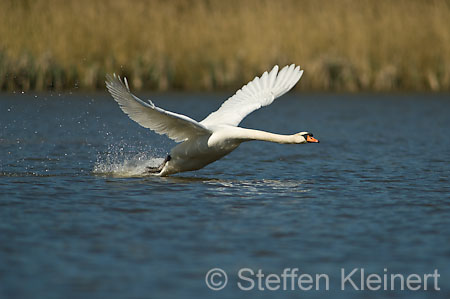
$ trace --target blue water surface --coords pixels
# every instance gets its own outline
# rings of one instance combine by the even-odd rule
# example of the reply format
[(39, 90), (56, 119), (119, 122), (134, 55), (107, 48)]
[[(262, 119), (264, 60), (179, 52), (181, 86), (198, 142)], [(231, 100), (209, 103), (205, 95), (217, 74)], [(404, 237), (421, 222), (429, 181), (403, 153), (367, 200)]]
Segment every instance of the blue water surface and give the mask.
[[(139, 176), (140, 170), (147, 165), (158, 163), (175, 143), (140, 126), (129, 119), (106, 93), (93, 94), (0, 94), (0, 298), (299, 298), (385, 298), (450, 298), (450, 99), (448, 94), (288, 94), (270, 106), (254, 113), (243, 121), (241, 126), (287, 134), (310, 130), (321, 144), (285, 145), (257, 142), (244, 143), (231, 154), (201, 170), (164, 178)], [(341, 291), (341, 268), (347, 273), (355, 268), (380, 275), (393, 273), (422, 275), (438, 270), (440, 291), (435, 290), (432, 279), (427, 282), (427, 290), (405, 290), (355, 291), (349, 284)], [(238, 283), (248, 287), (250, 283), (237, 277), (242, 268), (281, 275), (285, 268), (298, 268), (299, 273), (328, 275), (330, 283), (328, 292), (322, 284), (319, 290), (258, 290), (257, 284), (251, 291), (240, 290)], [(217, 108), (227, 94), (148, 94), (162, 107), (200, 120)], [(205, 282), (206, 272), (217, 267), (228, 273), (228, 284), (220, 291), (209, 290)], [(221, 283), (217, 275), (212, 282)], [(359, 281), (360, 270), (354, 280)]]

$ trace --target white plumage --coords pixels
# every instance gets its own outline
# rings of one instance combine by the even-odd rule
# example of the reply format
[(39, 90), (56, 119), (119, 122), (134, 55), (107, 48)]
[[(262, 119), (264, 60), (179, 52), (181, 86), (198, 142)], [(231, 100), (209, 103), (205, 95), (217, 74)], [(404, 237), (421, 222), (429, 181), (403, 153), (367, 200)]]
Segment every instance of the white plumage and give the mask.
[(277, 98), (289, 91), (299, 80), (303, 73), (299, 66), (292, 65), (284, 67), (278, 74), (278, 65), (274, 66), (270, 73), (264, 72), (261, 78), (257, 77), (239, 90), (234, 95), (224, 102), (218, 110), (212, 113), (201, 122), (204, 125), (225, 125), (238, 126), (241, 121), (250, 113), (260, 108), (271, 104)]
[(140, 99), (131, 93), (126, 78), (122, 81), (115, 73), (114, 76), (107, 75), (107, 79), (106, 84), (109, 91), (113, 97), (119, 104), (122, 110), (133, 120), (142, 126), (150, 129), (159, 134), (164, 134), (175, 141), (180, 142), (193, 137), (201, 135), (213, 133), (203, 125), (192, 119), (184, 115), (174, 113), (155, 106), (151, 101), (145, 102)]
[(310, 133), (304, 132), (292, 135), (280, 135), (237, 127), (242, 120), (250, 113), (264, 106), (270, 105), (274, 100), (289, 91), (299, 80), (304, 72), (293, 64), (283, 68), (279, 73), (276, 65), (269, 73), (265, 71), (261, 77), (256, 77), (222, 104), (220, 108), (206, 117), (203, 121), (198, 122), (186, 116), (167, 111), (155, 106), (151, 101), (145, 102), (131, 93), (126, 78), (122, 81), (120, 77), (107, 75), (106, 86), (123, 111), (133, 120), (142, 126), (150, 129), (159, 134), (164, 134), (175, 141), (181, 143), (174, 147), (162, 165), (157, 168), (149, 168), (149, 172), (158, 175), (167, 175), (183, 171), (197, 170), (219, 159), (232, 151), (242, 142), (252, 140), (261, 140), (280, 143), (295, 143), (318, 142)]

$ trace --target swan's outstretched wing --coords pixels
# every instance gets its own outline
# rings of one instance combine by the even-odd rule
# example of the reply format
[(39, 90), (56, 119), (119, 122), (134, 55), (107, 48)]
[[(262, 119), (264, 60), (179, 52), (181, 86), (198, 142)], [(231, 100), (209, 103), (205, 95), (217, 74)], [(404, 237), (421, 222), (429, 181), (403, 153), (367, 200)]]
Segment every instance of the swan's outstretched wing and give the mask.
[(239, 90), (231, 97), (223, 103), (219, 109), (209, 115), (200, 123), (206, 126), (215, 125), (229, 125), (236, 126), (250, 113), (264, 106), (270, 105), (274, 100), (287, 92), (298, 82), (302, 75), (303, 71), (300, 67), (293, 64), (289, 66), (285, 66), (279, 73), (277, 64), (269, 73), (265, 72), (261, 77), (257, 77)]
[(159, 134), (164, 134), (175, 141), (180, 142), (193, 137), (201, 135), (207, 135), (213, 133), (203, 125), (192, 119), (186, 116), (167, 111), (155, 106), (151, 101), (145, 102), (140, 99), (131, 93), (127, 82), (126, 77), (123, 82), (119, 77), (114, 74), (113, 76), (107, 75), (105, 82), (108, 90), (124, 112), (133, 120), (142, 126), (150, 129)]

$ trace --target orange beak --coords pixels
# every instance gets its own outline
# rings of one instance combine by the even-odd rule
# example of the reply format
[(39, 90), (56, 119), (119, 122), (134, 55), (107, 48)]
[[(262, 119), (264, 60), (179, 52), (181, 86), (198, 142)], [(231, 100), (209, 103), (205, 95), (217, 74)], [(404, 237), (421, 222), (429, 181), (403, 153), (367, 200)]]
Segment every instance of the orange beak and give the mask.
[(318, 140), (313, 137), (309, 135), (307, 135), (306, 141), (309, 143), (319, 143), (319, 140)]

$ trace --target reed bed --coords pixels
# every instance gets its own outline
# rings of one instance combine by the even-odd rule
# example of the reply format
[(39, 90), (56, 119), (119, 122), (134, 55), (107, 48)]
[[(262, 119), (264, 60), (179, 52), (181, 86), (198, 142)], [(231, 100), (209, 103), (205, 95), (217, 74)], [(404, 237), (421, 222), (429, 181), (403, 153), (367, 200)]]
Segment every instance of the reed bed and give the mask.
[(366, 90), (385, 91), (400, 90), (425, 91), (450, 91), (450, 0), (346, 0), (217, 1), (97, 0), (1, 0), (0, 5), (0, 90), (85, 90), (104, 89), (104, 74), (115, 72), (128, 77), (133, 89), (170, 90), (205, 90), (238, 88), (245, 82), (276, 64), (282, 65), (290, 63), (300, 64), (305, 70), (304, 78), (297, 88), (301, 90), (338, 91), (357, 91)]

